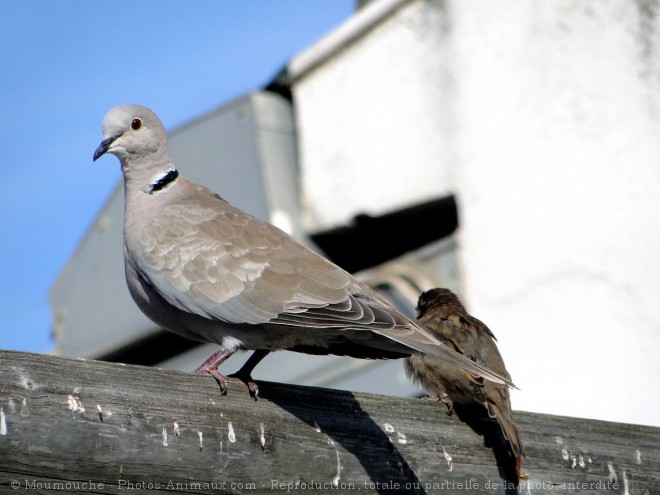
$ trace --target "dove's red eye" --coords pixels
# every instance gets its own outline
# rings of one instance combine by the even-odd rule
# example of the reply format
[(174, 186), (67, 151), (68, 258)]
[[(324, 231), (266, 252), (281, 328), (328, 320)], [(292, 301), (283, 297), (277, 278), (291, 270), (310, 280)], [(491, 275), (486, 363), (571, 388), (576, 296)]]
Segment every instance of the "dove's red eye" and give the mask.
[(132, 130), (136, 131), (140, 129), (142, 127), (142, 123), (141, 119), (137, 118), (131, 122), (131, 126)]

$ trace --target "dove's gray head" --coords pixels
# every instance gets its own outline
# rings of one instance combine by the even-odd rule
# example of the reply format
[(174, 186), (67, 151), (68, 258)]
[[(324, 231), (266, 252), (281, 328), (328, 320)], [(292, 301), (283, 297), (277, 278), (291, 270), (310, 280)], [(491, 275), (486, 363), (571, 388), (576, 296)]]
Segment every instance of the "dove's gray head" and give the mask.
[(103, 121), (103, 135), (104, 139), (94, 153), (94, 161), (107, 152), (118, 157), (125, 168), (130, 162), (135, 164), (147, 158), (146, 163), (152, 163), (164, 164), (170, 162), (170, 158), (165, 130), (159, 118), (148, 108), (137, 105), (124, 105), (114, 107), (108, 111)]

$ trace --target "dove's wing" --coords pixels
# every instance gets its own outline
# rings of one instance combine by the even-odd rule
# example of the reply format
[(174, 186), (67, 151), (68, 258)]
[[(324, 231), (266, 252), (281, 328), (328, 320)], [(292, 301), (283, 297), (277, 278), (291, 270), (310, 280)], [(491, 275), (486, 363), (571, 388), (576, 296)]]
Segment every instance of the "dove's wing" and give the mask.
[(239, 324), (261, 324), (266, 323), (315, 328), (391, 329), (411, 325), (408, 320), (388, 306), (380, 297), (343, 270), (305, 247), (277, 228), (240, 211), (205, 189), (203, 195), (166, 206), (150, 223), (141, 235), (138, 264), (141, 274), (156, 291), (171, 304), (183, 310), (208, 318)]
[(341, 269), (294, 241), (279, 229), (242, 212), (213, 195), (211, 198), (180, 201), (165, 207), (146, 228), (141, 236), (141, 248), (138, 263), (141, 272), (156, 291), (170, 303), (184, 310), (212, 319), (233, 323), (261, 324), (269, 322), (281, 314), (305, 312), (310, 309), (333, 306), (333, 316), (346, 313), (351, 319), (352, 305), (346, 303), (354, 279)]

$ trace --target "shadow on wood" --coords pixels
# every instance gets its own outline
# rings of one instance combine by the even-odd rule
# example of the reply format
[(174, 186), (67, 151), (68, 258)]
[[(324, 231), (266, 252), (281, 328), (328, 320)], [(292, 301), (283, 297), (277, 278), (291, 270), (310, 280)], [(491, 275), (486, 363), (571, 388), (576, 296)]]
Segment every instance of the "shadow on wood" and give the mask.
[(421, 482), (400, 451), (398, 445), (405, 444), (405, 435), (394, 430), (394, 426), (389, 423), (377, 424), (363, 408), (353, 393), (330, 391), (326, 394), (324, 389), (312, 389), (320, 394), (310, 394), (307, 387), (292, 387), (289, 391), (273, 387), (274, 384), (266, 384), (262, 389), (260, 397), (273, 403), (303, 422), (316, 433), (322, 435), (323, 440), (336, 451), (336, 468), (332, 483), (341, 481), (346, 465), (341, 461), (345, 451), (359, 463), (367, 479), (374, 482), (374, 493), (390, 493), (389, 486), (409, 487), (409, 493), (425, 493), (421, 488)]
[(518, 474), (516, 471), (516, 459), (497, 419), (489, 416), (485, 408), (478, 404), (470, 406), (458, 403), (453, 406), (453, 411), (461, 421), (471, 428), (475, 433), (483, 437), (484, 446), (492, 450), (495, 463), (497, 465), (499, 477), (504, 482), (504, 491), (505, 495), (509, 495), (518, 493), (519, 485)]
[[(292, 491), (350, 493), (505, 493), (507, 487), (500, 476), (492, 450), (484, 446), (484, 439), (454, 416), (448, 416), (442, 403), (260, 382), (261, 398), (255, 403), (240, 380), (231, 380), (229, 395), (221, 396), (214, 378), (158, 369), (4, 351), (0, 351), (0, 491), (9, 492), (13, 482), (20, 489), (63, 493), (168, 492), (205, 493), (268, 493)], [(520, 485), (524, 493), (655, 493), (660, 491), (660, 429), (648, 427), (516, 412), (527, 456), (522, 466), (529, 479)]]

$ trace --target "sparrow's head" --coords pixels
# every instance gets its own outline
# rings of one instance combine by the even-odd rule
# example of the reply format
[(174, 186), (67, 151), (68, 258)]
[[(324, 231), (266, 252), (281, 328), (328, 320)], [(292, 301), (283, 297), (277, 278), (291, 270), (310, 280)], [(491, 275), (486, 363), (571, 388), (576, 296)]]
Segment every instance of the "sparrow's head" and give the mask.
[(435, 308), (439, 311), (444, 312), (448, 310), (452, 310), (454, 311), (459, 309), (465, 311), (457, 296), (451, 291), (445, 288), (435, 288), (424, 292), (420, 296), (418, 300), (416, 309), (419, 317), (425, 314), (426, 312)]

